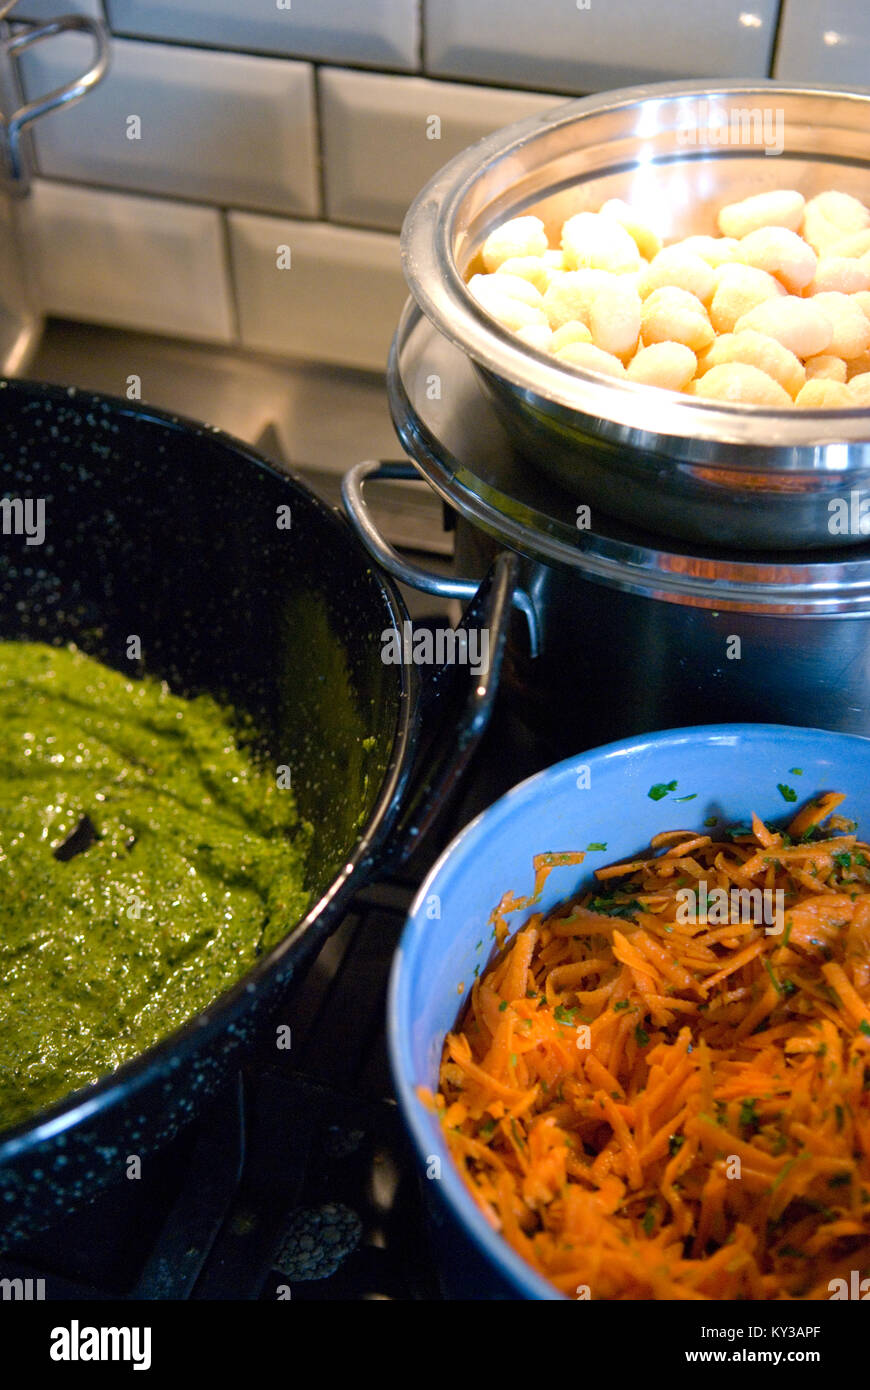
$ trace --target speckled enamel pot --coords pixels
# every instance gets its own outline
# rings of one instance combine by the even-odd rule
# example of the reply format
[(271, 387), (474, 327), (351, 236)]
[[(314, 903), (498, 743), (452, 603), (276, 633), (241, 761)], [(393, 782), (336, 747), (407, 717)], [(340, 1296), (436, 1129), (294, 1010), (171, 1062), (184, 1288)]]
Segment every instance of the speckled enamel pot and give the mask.
[(127, 638), (139, 635), (144, 659), (136, 670), (164, 677), (180, 693), (212, 692), (251, 714), (271, 760), (289, 765), (300, 811), (316, 828), (308, 875), (312, 904), (305, 918), (233, 989), (167, 1040), (109, 1077), (0, 1136), (0, 1244), (8, 1246), (124, 1175), (127, 1155), (148, 1153), (174, 1134), (226, 1075), (255, 1030), (273, 1012), (341, 915), (350, 896), (394, 845), (417, 744), (421, 687), (412, 668), (381, 662), (381, 633), (405, 620), (406, 612), (390, 581), (376, 574), (344, 521), (298, 481), (277, 472), (244, 446), (221, 433), (128, 403), (61, 388), (0, 380), (0, 495), (45, 501), (45, 536), (41, 544), (28, 544), (26, 535), (0, 534), (0, 637), (75, 643), (110, 665), (128, 671)]

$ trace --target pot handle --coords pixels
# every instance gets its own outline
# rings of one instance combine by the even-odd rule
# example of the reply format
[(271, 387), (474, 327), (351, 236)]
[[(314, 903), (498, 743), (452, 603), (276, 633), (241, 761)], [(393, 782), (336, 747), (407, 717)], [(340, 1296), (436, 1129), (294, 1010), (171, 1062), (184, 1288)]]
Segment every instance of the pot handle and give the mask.
[[(26, 126), (49, 112), (78, 101), (103, 79), (109, 67), (109, 34), (103, 22), (84, 15), (62, 15), (36, 28), (23, 31), (5, 40), (4, 47), (7, 54), (14, 57), (35, 45), (60, 33), (79, 32), (89, 34), (94, 42), (95, 50), (93, 63), (81, 77), (71, 80), (43, 96), (35, 99), (13, 112), (5, 122), (7, 176), (20, 193), (26, 192), (27, 180), (21, 153), (21, 133)], [(0, 20), (7, 19), (15, 1), (0, 6)]]
[(498, 688), (512, 607), (511, 600), (516, 583), (518, 558), (509, 552), (500, 553), (463, 614), (460, 630), (476, 629), (488, 633), (488, 659), (485, 670), (472, 673), (465, 667), (450, 663), (437, 668), (422, 685), (418, 706), (420, 738), (403, 807), (392, 837), (378, 861), (378, 874), (401, 867), (430, 833), (465, 774), (490, 722)]
[[(359, 463), (349, 470), (342, 480), (342, 498), (347, 518), (371, 557), (396, 580), (415, 590), (450, 599), (471, 600), (478, 593), (479, 584), (476, 580), (450, 577), (433, 573), (404, 559), (380, 534), (364, 499), (363, 488), (366, 481), (421, 481), (421, 474), (410, 461), (388, 462), (370, 460)], [(513, 603), (525, 616), (528, 629), (530, 656), (537, 656), (539, 648), (539, 630), (536, 610), (529, 594), (515, 586), (512, 596)]]
[(422, 685), (419, 702), (421, 736), (405, 804), (389, 846), (378, 857), (378, 872), (400, 868), (432, 828), (441, 811), (464, 774), (488, 726), (496, 696), (513, 605), (517, 600), (518, 556), (508, 551), (500, 552), (483, 582), (437, 576), (406, 562), (381, 538), (361, 497), (365, 479), (416, 480), (419, 476), (412, 464), (368, 462), (355, 466), (343, 479), (342, 494), (347, 516), (372, 558), (401, 583), (442, 597), (469, 599), (459, 630), (476, 629), (488, 633), (488, 659), (483, 670), (471, 672), (468, 667), (452, 662), (439, 667)]

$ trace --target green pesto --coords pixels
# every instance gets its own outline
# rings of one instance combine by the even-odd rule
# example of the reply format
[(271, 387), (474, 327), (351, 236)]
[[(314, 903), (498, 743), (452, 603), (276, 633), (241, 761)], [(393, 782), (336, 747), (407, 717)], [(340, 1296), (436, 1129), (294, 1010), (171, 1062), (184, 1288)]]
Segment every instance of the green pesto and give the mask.
[(208, 697), (181, 699), (157, 681), (129, 679), (77, 651), (30, 643), (0, 642), (0, 1128), (15, 1123), (115, 1069), (212, 1003), (302, 916), (307, 905), (303, 868), (312, 830), (299, 820), (292, 794), (238, 742), (237, 716)]

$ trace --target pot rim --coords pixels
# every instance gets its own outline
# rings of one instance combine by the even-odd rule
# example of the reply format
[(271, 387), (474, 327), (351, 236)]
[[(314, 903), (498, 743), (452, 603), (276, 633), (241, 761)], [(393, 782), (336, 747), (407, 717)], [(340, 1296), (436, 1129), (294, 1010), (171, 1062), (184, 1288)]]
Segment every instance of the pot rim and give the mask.
[[(710, 102), (731, 97), (779, 95), (782, 100), (821, 99), (854, 105), (866, 128), (870, 128), (870, 92), (768, 79), (721, 82), (682, 81), (634, 86), (568, 101), (550, 112), (523, 120), (490, 135), (453, 158), (426, 185), (408, 209), (401, 235), (403, 271), (414, 298), (443, 335), (463, 350), (481, 368), (511, 385), (518, 393), (541, 408), (562, 409), (589, 423), (617, 431), (625, 444), (656, 435), (664, 453), (679, 454), (682, 444), (701, 441), (709, 447), (703, 456), (707, 467), (717, 466), (712, 446), (775, 452), (775, 465), (754, 460), (751, 466), (780, 471), (844, 473), (843, 461), (818, 446), (865, 444), (870, 438), (867, 409), (806, 410), (712, 403), (557, 363), (553, 358), (526, 345), (492, 319), (470, 293), (457, 263), (456, 248), (464, 235), (462, 206), (480, 179), (502, 161), (515, 158), (544, 134), (577, 126), (581, 142), (584, 122), (660, 103), (698, 96)], [(510, 209), (509, 216), (518, 215), (541, 199), (547, 190), (538, 190)]]
[[(534, 526), (498, 504), (494, 488), (476, 489), (462, 481), (467, 466), (442, 444), (409, 395), (399, 360), (407, 342), (425, 312), (411, 297), (405, 305), (389, 354), (387, 389), (391, 414), (400, 442), (437, 494), (467, 522), (531, 559), (578, 571), (583, 578), (627, 593), (701, 609), (758, 613), (772, 617), (851, 618), (870, 616), (870, 546), (845, 549), (818, 559), (811, 550), (790, 554), (771, 553), (761, 559), (725, 556), (702, 546), (670, 550), (649, 543), (649, 537), (625, 541), (597, 531), (576, 531), (570, 542), (557, 532)], [(440, 332), (430, 320), (426, 332)], [(692, 572), (685, 562), (693, 562), (699, 573)]]
[[(296, 968), (286, 957), (299, 954), (303, 941), (302, 964), (307, 962), (355, 892), (368, 880), (377, 854), (395, 826), (419, 741), (413, 713), (419, 687), (413, 666), (397, 666), (399, 686), (396, 730), (378, 797), (360, 835), (347, 854), (345, 866), (289, 932), (234, 985), (217, 996), (213, 1004), (93, 1084), (77, 1090), (26, 1120), (0, 1131), (0, 1167), (135, 1096), (158, 1076), (177, 1070), (190, 1055), (229, 1029), (245, 1012), (268, 978), (287, 966), (289, 982)], [(301, 492), (326, 525), (333, 527), (366, 559), (365, 553), (339, 510), (327, 504), (295, 472), (276, 468), (246, 443), (215, 426), (144, 404), (136, 405), (120, 397), (30, 380), (0, 378), (0, 389), (26, 395), (38, 391), (41, 398), (63, 403), (77, 399), (87, 410), (107, 405), (115, 412), (157, 424), (194, 438), (206, 438), (284, 484), (289, 483)], [(398, 626), (408, 617), (405, 602), (389, 576), (365, 563), (380, 591), (391, 622)]]

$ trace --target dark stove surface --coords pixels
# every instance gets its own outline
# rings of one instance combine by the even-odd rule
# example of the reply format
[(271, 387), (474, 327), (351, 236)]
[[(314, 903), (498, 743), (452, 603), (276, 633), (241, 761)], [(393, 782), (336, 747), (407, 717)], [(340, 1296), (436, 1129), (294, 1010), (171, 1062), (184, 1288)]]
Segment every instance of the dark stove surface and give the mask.
[[(460, 797), (440, 828), (400, 877), (362, 892), (244, 1068), (201, 1118), (168, 1148), (144, 1164), (142, 1176), (108, 1189), (92, 1204), (0, 1259), (2, 1277), (45, 1279), (45, 1299), (102, 1300), (432, 1300), (441, 1294), (422, 1204), (416, 1162), (393, 1096), (385, 1038), (385, 999), (391, 962), (415, 888), (451, 836), (516, 781), (544, 764), (531, 736), (499, 707)], [(278, 1027), (290, 1028), (289, 1049), (276, 1046)]]
[[(412, 894), (411, 885), (392, 883), (362, 895), (250, 1061), (195, 1125), (144, 1167), (141, 1180), (123, 1182), (1, 1262), (4, 1276), (44, 1278), (46, 1299), (397, 1299), (438, 1297), (438, 1288), (423, 1222), (414, 1162), (391, 1091), (384, 1035), (384, 998), (389, 966)], [(290, 1028), (290, 1047), (279, 1050), (275, 1042), (280, 1024)]]

